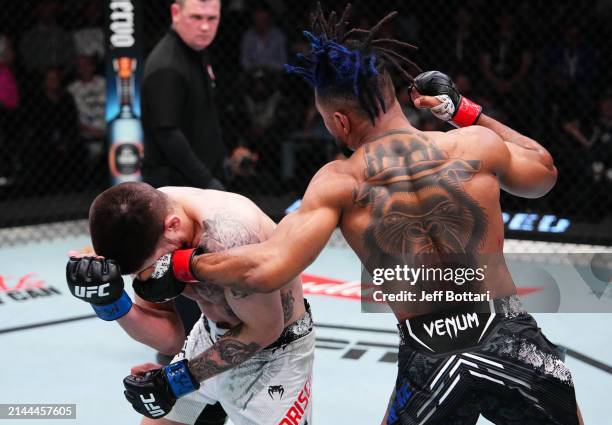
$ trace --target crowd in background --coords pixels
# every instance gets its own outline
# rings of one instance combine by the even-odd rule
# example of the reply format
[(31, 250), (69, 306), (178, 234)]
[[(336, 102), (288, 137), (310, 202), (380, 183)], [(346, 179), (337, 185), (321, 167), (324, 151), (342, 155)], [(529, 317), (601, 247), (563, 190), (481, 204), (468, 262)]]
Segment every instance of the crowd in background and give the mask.
[[(610, 213), (608, 195), (612, 187), (612, 87), (608, 78), (610, 66), (612, 1), (602, 0), (583, 4), (567, 1), (530, 0), (509, 2), (479, 0), (469, 1), (359, 1), (354, 1), (354, 24), (362, 28), (372, 27), (387, 11), (397, 9), (401, 16), (382, 29), (382, 38), (397, 38), (420, 47), (412, 57), (424, 70), (437, 69), (451, 75), (462, 93), (483, 105), (486, 113), (537, 139), (553, 153), (561, 177), (553, 195), (535, 205), (545, 210), (573, 216), (587, 214), (591, 220)], [(107, 185), (106, 162), (104, 50), (104, 2), (99, 0), (75, 1), (41, 0), (35, 6), (13, 5), (0, 13), (0, 189), (14, 185), (22, 195), (97, 188)], [(257, 153), (255, 164), (246, 164), (248, 179), (227, 175), (231, 189), (286, 190), (288, 186), (299, 192), (319, 165), (339, 155), (314, 107), (312, 90), (298, 78), (283, 74), (282, 65), (309, 48), (300, 32), (309, 27), (309, 11), (315, 2), (224, 0), (221, 30), (212, 50), (220, 94), (219, 101), (225, 140), (233, 146), (242, 145)], [(145, 54), (168, 29), (168, 1), (145, 2)], [(398, 98), (413, 124), (423, 130), (448, 130), (447, 125), (412, 107), (407, 82), (397, 79)], [(324, 3), (326, 8), (342, 9), (345, 1), (333, 0)], [(519, 200), (506, 200), (513, 209), (523, 208)], [(600, 201), (602, 207), (583, 207)]]
[(0, 151), (3, 163), (0, 173), (3, 185), (15, 185), (23, 195), (43, 195), (60, 191), (81, 190), (91, 184), (87, 170), (105, 170), (103, 157), (106, 142), (105, 99), (106, 89), (105, 80), (102, 76), (104, 55), (103, 4), (99, 1), (80, 2), (78, 10), (71, 13), (72, 20), (67, 21), (63, 1), (44, 0), (23, 11), (26, 15), (7, 17), (25, 21), (31, 24), (0, 36)]

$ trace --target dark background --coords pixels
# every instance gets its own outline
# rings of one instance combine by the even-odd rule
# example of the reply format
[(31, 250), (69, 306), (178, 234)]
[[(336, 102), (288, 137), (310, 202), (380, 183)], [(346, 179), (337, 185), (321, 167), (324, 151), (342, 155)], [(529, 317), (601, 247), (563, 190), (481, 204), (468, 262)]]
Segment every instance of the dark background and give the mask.
[[(572, 223), (565, 233), (521, 231), (508, 232), (513, 237), (612, 244), (612, 90), (610, 86), (612, 1), (462, 1), (448, 0), (402, 1), (354, 1), (353, 25), (368, 28), (391, 10), (398, 10), (401, 16), (383, 30), (386, 36), (408, 41), (420, 47), (411, 57), (423, 70), (438, 69), (451, 75), (466, 95), (484, 105), (484, 111), (534, 138), (552, 152), (559, 170), (559, 181), (551, 193), (542, 199), (528, 200), (502, 195), (502, 208), (509, 213), (535, 213), (539, 217), (518, 227), (535, 228), (543, 214), (568, 219)], [(79, 125), (78, 98), (66, 89), (79, 77), (79, 61), (88, 56), (96, 74), (104, 75), (104, 57), (81, 53), (75, 43), (79, 30), (104, 31), (105, 1), (69, 0), (9, 1), (0, 9), (0, 34), (10, 41), (15, 60), (5, 64), (0, 54), (0, 75), (8, 69), (16, 81), (18, 103), (0, 100), (0, 228), (85, 218), (91, 200), (109, 185), (105, 144), (84, 134)], [(266, 67), (242, 68), (240, 42), (253, 23), (253, 13), (264, 1), (227, 1), (223, 2), (222, 24), (212, 50), (218, 88), (218, 103), (228, 146), (244, 145), (256, 151), (260, 159), (248, 177), (227, 177), (228, 187), (253, 199), (272, 217), (279, 220), (287, 206), (300, 197), (316, 169), (339, 154), (313, 109), (312, 91), (303, 81)], [(285, 37), (287, 58), (292, 63), (294, 54), (306, 48), (301, 31), (308, 28), (308, 17), (314, 1), (270, 1), (271, 22)], [(144, 1), (143, 45), (146, 54), (169, 28), (169, 1)], [(397, 79), (398, 96), (414, 125), (425, 130), (446, 130), (450, 127), (412, 109), (402, 81)], [(58, 42), (30, 41), (43, 19)], [(267, 108), (271, 111), (265, 126), (257, 122), (258, 109)], [(325, 9), (343, 10), (345, 1), (326, 0)], [(43, 57), (34, 66), (32, 57)]]

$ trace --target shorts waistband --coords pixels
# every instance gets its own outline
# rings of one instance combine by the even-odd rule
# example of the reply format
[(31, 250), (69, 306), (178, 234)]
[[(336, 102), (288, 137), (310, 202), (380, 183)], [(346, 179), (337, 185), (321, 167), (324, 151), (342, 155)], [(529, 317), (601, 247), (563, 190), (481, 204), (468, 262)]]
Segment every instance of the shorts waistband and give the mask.
[(309, 334), (313, 330), (314, 324), (312, 317), (310, 306), (305, 297), (304, 299), (305, 311), (303, 315), (294, 322), (285, 327), (278, 339), (264, 349), (276, 349), (289, 344)]
[[(263, 349), (265, 350), (272, 349), (276, 349), (289, 344), (309, 334), (313, 330), (314, 324), (312, 317), (310, 306), (305, 297), (304, 302), (305, 310), (304, 314), (295, 321), (283, 329), (281, 334), (277, 340)], [(211, 323), (204, 314), (202, 318), (205, 328), (208, 332), (212, 334), (211, 329)], [(219, 334), (215, 337), (220, 337), (223, 335)]]
[[(520, 298), (516, 295), (512, 295), (505, 297), (490, 301), (488, 308), (484, 310), (475, 308), (473, 312), (467, 311), (465, 308), (461, 310), (455, 309), (450, 309), (434, 313), (417, 316), (399, 323), (398, 328), (401, 345), (414, 345), (419, 348), (423, 346), (429, 347), (423, 337), (419, 337), (417, 330), (423, 327), (423, 323), (429, 323), (429, 329), (433, 329), (432, 324), (446, 318), (456, 317), (467, 314), (472, 316), (475, 314), (481, 317), (482, 333), (476, 342), (473, 338), (471, 342), (476, 343), (481, 340), (484, 336), (492, 327), (496, 320), (503, 318), (513, 318), (527, 313), (523, 307)], [(468, 326), (465, 319), (459, 318), (459, 326)], [(459, 341), (455, 339), (455, 344), (462, 345)], [(470, 346), (469, 340), (464, 342)]]
[(512, 295), (510, 296), (501, 298), (493, 301), (494, 311), (497, 314), (507, 318), (511, 318), (528, 313), (523, 307), (522, 302), (518, 295)]

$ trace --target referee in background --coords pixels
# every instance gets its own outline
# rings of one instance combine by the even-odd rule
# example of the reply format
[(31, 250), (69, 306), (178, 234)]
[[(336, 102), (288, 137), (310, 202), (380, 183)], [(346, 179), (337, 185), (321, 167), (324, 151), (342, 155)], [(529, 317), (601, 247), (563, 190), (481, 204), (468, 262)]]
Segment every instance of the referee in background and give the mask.
[[(144, 131), (144, 157), (142, 170), (144, 181), (155, 187), (168, 186), (188, 186), (206, 189), (225, 190), (219, 178), (223, 175), (223, 165), (226, 154), (215, 99), (215, 78), (207, 49), (215, 38), (220, 21), (221, 11), (221, 0), (175, 0), (171, 6), (172, 26), (169, 31), (153, 49), (146, 61), (141, 93), (142, 122)], [(181, 296), (175, 301), (187, 335), (202, 313), (195, 302)], [(215, 425), (225, 423), (226, 414), (218, 403), (206, 407), (195, 424)], [(158, 363), (167, 364), (175, 353), (158, 353)]]
[(226, 152), (223, 142), (217, 109), (215, 103), (215, 79), (207, 48), (215, 38), (220, 20), (221, 0), (175, 0), (171, 7), (173, 25), (169, 32), (154, 48), (146, 61), (142, 89), (142, 120), (145, 138), (144, 143), (143, 177), (145, 181), (155, 187), (172, 185), (223, 190), (223, 186), (219, 179), (223, 172), (223, 164)]

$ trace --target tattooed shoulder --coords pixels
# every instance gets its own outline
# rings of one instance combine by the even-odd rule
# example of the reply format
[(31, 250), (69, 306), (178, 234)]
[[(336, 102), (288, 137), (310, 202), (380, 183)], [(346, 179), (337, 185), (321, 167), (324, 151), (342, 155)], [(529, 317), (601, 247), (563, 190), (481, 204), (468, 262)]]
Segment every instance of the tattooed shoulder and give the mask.
[(252, 223), (249, 223), (226, 210), (221, 210), (211, 218), (207, 219), (203, 221), (203, 234), (199, 246), (207, 252), (217, 252), (239, 246), (253, 244), (260, 242), (258, 231)]
[[(220, 210), (214, 216), (203, 221), (203, 233), (199, 245), (206, 253), (218, 252), (240, 246), (259, 243), (261, 240), (257, 226), (245, 219), (227, 210)], [(234, 299), (240, 299), (249, 296), (252, 292), (232, 290), (231, 294)]]

